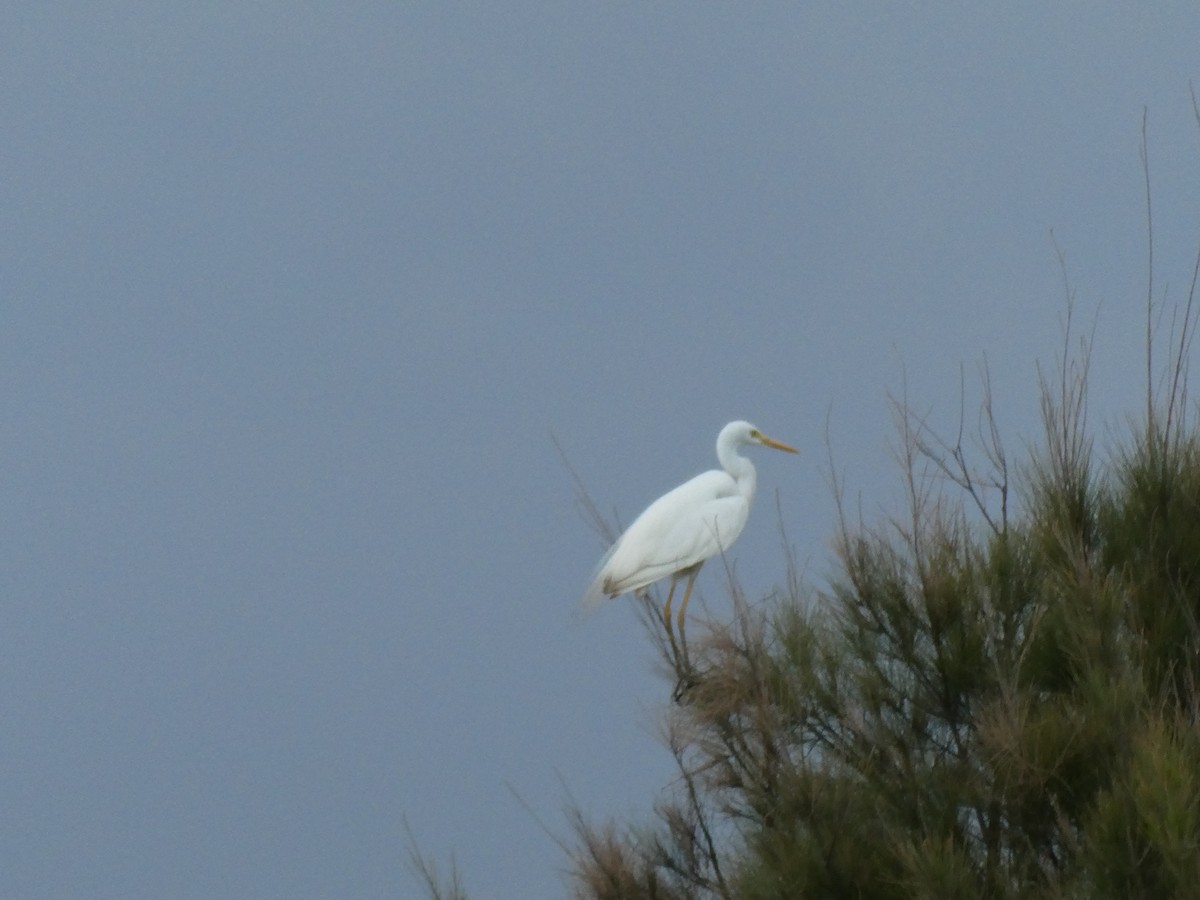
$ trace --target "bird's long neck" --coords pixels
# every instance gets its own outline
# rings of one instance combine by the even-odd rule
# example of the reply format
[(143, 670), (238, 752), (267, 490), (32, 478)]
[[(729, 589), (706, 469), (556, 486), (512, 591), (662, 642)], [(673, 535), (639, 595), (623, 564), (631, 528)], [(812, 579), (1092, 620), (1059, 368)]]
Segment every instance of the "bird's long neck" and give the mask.
[(738, 493), (749, 501), (753, 499), (756, 488), (756, 470), (750, 460), (740, 455), (732, 448), (718, 447), (718, 459), (724, 469), (734, 478), (737, 485)]

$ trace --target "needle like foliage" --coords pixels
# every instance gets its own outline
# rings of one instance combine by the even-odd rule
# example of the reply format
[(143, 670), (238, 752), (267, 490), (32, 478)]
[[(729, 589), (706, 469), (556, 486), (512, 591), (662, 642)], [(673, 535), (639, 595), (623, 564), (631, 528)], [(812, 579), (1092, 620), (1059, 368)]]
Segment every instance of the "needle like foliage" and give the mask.
[(983, 403), (974, 436), (941, 439), (901, 399), (895, 406), (907, 506), (904, 516), (878, 523), (852, 522), (843, 511), (835, 540), (839, 570), (825, 589), (804, 586), (790, 564), (786, 588), (773, 602), (748, 604), (732, 580), (732, 621), (694, 624), (686, 657), (674, 651), (654, 602), (643, 596), (644, 619), (675, 689), (664, 730), (680, 776), (665, 790), (650, 824), (595, 823), (573, 810), (574, 840), (565, 841), (574, 896), (591, 900), (653, 900), (847, 898), (856, 900), (1200, 897), (1200, 432), (1188, 422), (1187, 375), (1199, 258), (1186, 301), (1171, 328), (1166, 371), (1159, 377), (1153, 358), (1154, 287), (1147, 285), (1146, 412), (1112, 453), (1097, 453), (1087, 421), (1090, 341), (1075, 342), (1069, 283), (1063, 349), (1050, 375), (1041, 374), (1043, 435), (1024, 461), (1012, 467), (997, 425), (986, 366), (982, 367)]
[(686, 898), (899, 900), (903, 898), (1156, 898), (1200, 896), (1200, 432), (1187, 421), (1187, 359), (1193, 324), (1192, 290), (1172, 329), (1167, 373), (1147, 386), (1146, 414), (1116, 451), (1101, 459), (1087, 429), (1088, 341), (1073, 343), (1069, 284), (1064, 346), (1051, 377), (1042, 376), (1043, 437), (1026, 462), (1011, 470), (994, 416), (986, 367), (980, 425), (972, 441), (938, 439), (902, 400), (896, 404), (906, 515), (877, 525), (840, 521), (836, 545), (840, 571), (825, 590), (805, 588), (790, 571), (788, 588), (774, 604), (750, 606), (733, 585), (733, 622), (709, 624), (693, 641), (688, 662), (669, 654), (651, 605), (646, 620), (678, 685), (666, 732), (681, 775), (657, 807), (657, 824), (640, 827), (593, 826), (578, 814), (572, 855), (575, 896), (597, 900)]
[(574, 871), (577, 896), (591, 898), (1152, 898), (1193, 896), (1200, 888), (1200, 435), (1185, 426), (1176, 397), (1169, 413), (1152, 417), (1108, 467), (1097, 466), (1084, 423), (1086, 373), (1068, 373), (1059, 392), (1044, 383), (1046, 443), (1021, 476), (1022, 514), (1009, 521), (1009, 470), (995, 430), (985, 429), (991, 469), (984, 479), (969, 471), (961, 446), (936, 442), (906, 413), (901, 418), (910, 508), (908, 518), (875, 527), (842, 525), (838, 542), (841, 573), (827, 591), (807, 591), (796, 584), (772, 609), (752, 608), (736, 595), (733, 624), (711, 626), (695, 643), (689, 668), (673, 667), (684, 688), (670, 719), (668, 742), (680, 766), (680, 788), (659, 806), (659, 825), (638, 830), (577, 823)]

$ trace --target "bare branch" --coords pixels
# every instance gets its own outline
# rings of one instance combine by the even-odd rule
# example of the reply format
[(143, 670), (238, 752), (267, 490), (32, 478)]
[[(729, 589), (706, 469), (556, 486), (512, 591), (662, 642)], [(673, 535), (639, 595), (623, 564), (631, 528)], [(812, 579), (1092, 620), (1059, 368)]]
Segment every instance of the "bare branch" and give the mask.
[(1140, 155), (1143, 169), (1146, 212), (1147, 254), (1146, 330), (1146, 347), (1147, 423), (1149, 431), (1153, 431), (1154, 414), (1153, 389), (1152, 328), (1152, 317), (1154, 286), (1154, 254), (1152, 198), (1147, 136), (1148, 120), (1148, 109), (1144, 107), (1142, 121)]
[(451, 854), (449, 881), (444, 881), (436, 861), (430, 856), (420, 851), (413, 830), (405, 816), (402, 823), (408, 840), (408, 866), (411, 872), (424, 886), (431, 900), (466, 900), (467, 895), (461, 882), (460, 873)]
[(568, 472), (574, 485), (576, 494), (576, 503), (582, 514), (585, 521), (598, 534), (605, 540), (606, 546), (615, 541), (619, 533), (619, 529), (609, 523), (596, 505), (578, 473), (570, 461), (557, 436), (552, 431), (550, 436), (562, 463)]

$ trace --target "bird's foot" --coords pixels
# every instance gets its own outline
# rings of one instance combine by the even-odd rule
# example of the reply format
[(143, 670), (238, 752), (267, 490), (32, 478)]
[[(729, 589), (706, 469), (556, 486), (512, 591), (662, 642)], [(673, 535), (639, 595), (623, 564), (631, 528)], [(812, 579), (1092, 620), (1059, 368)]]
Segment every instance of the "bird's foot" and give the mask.
[(691, 689), (701, 682), (697, 672), (689, 666), (685, 668), (676, 668), (677, 680), (672, 693), (672, 700), (676, 703), (682, 705), (686, 700)]

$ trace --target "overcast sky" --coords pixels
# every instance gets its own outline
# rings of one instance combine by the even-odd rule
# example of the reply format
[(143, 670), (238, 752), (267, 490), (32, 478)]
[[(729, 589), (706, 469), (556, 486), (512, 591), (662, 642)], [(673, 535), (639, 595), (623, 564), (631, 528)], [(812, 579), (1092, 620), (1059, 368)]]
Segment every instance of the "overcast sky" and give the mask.
[[(1092, 424), (1108, 446), (1142, 402), (1146, 248), (1140, 124), (1148, 108), (1158, 300), (1182, 300), (1200, 235), (1200, 139), (1188, 87), (1200, 78), (1200, 11), (1194, 3), (865, 4), (777, 2), (430, 2), (305, 4), (19, 3), (0, 14), (0, 377), (0, 896), (19, 898), (388, 898), (420, 895), (405, 866), (405, 821), (431, 856), (457, 859), (473, 898), (559, 897), (566, 860), (533, 814), (562, 836), (569, 794), (594, 818), (646, 821), (673, 768), (656, 730), (670, 693), (627, 598), (582, 621), (575, 608), (604, 545), (580, 517), (554, 434), (601, 507), (628, 521), (656, 495), (714, 463), (713, 441), (726, 420), (747, 418), (803, 455), (758, 452), (760, 501), (732, 556), (749, 595), (763, 597), (785, 577), (774, 495), (809, 582), (819, 589), (834, 572), (828, 450), (865, 515), (884, 514), (898, 498), (887, 397), (901, 390), (937, 424), (957, 421), (960, 368), (987, 357), (1011, 453), (1037, 435), (1036, 362), (1054, 363), (1064, 302), (1059, 245), (1086, 325), (1096, 321)], [(727, 614), (722, 575), (712, 566), (701, 575), (693, 616)]]

